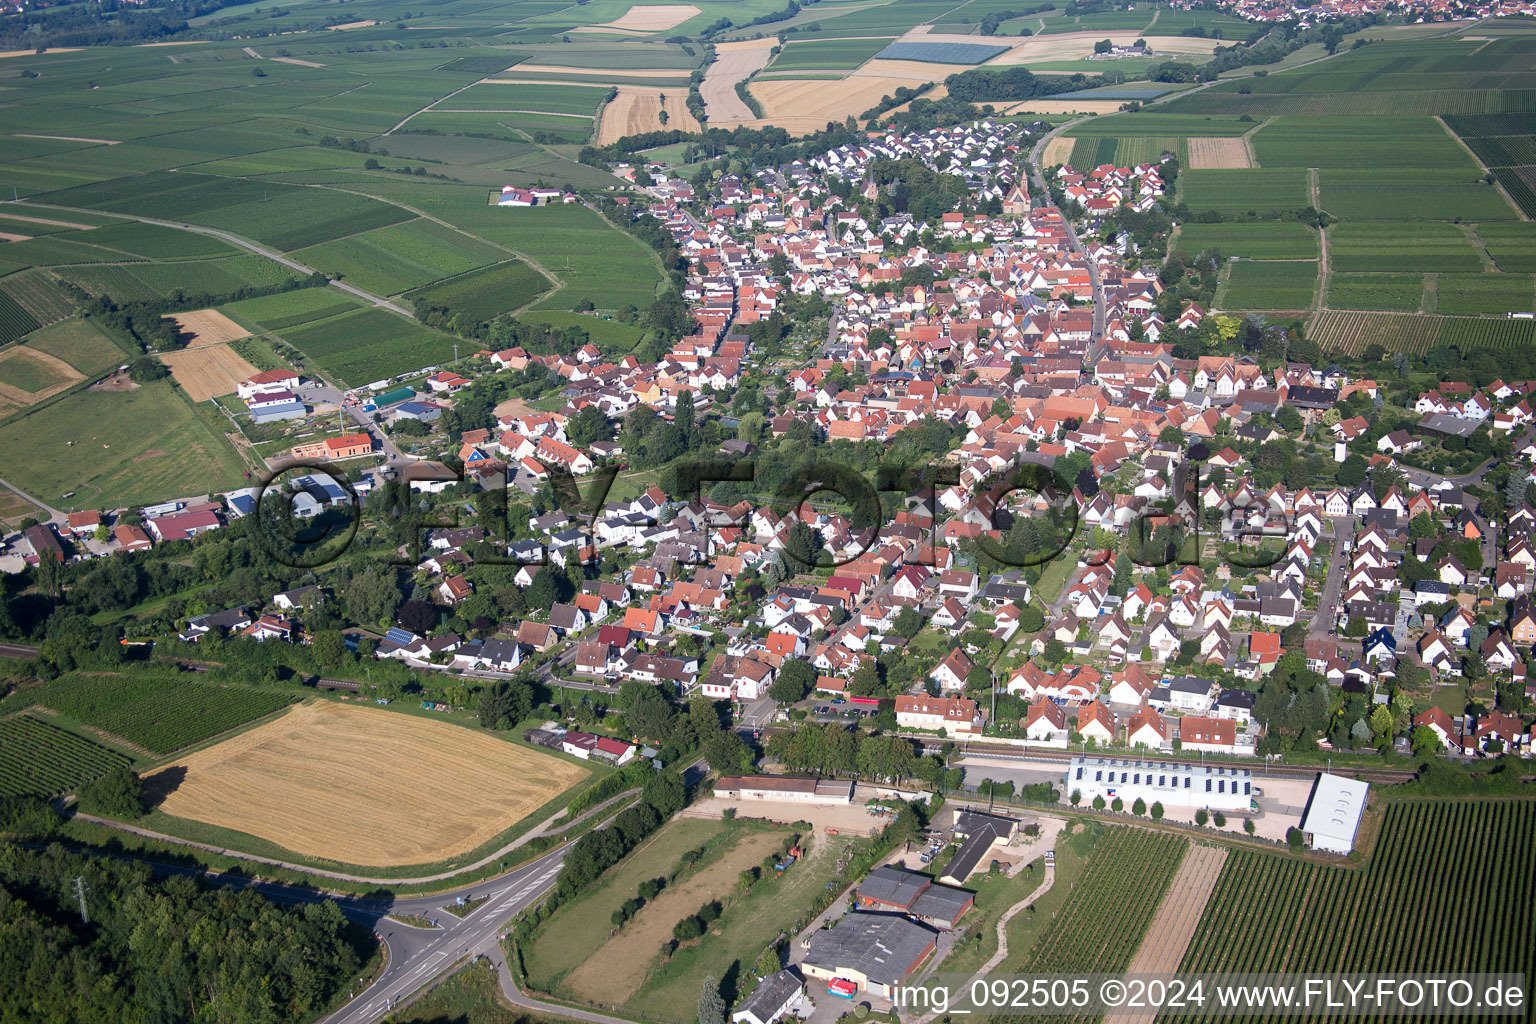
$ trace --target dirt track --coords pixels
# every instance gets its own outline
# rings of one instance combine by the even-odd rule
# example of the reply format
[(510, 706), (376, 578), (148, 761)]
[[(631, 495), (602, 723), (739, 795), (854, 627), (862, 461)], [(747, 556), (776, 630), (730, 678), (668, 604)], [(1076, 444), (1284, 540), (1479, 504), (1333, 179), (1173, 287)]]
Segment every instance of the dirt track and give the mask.
[(767, 65), (776, 40), (769, 38), (762, 40), (752, 40), (743, 44), (727, 43), (717, 46), (717, 60), (710, 65), (700, 88), (706, 107), (706, 114), (711, 125), (752, 120), (755, 116), (735, 92), (736, 85)]
[[(1186, 855), (1125, 973), (1130, 974), (1170, 974), (1176, 971), (1185, 954), (1227, 857), (1227, 850), (1223, 847), (1193, 845)], [(1145, 1024), (1146, 1018), (1130, 1014), (1108, 1014), (1103, 1024)]]

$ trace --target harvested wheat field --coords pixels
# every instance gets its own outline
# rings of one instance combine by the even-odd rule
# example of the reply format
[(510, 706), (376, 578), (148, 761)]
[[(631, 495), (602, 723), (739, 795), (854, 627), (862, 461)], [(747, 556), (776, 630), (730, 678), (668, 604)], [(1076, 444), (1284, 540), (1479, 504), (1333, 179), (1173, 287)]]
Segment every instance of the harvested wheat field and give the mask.
[(1003, 109), (1005, 114), (1013, 114), (1026, 112), (1044, 114), (1077, 113), (1113, 113), (1119, 111), (1124, 102), (1119, 100), (1057, 99), (1031, 99)]
[(1068, 163), (1075, 143), (1074, 139), (1058, 136), (1048, 142), (1041, 154), (1041, 167), (1047, 167)]
[[(652, 87), (623, 85), (617, 87), (617, 96), (603, 107), (597, 134), (596, 146), (605, 146), (625, 136), (661, 130), (701, 131), (701, 127), (686, 107), (687, 89), (663, 89)], [(658, 118), (662, 110), (667, 111), (668, 119), (664, 126)]]
[(166, 770), (184, 769), (187, 775), (160, 806), (165, 813), (248, 833), (306, 856), (357, 865), (391, 867), (438, 862), (470, 853), (588, 775), (585, 769), (570, 762), (448, 723), (372, 708), (317, 702), (295, 708), (278, 719), (179, 760)]
[(604, 1005), (619, 1005), (628, 1001), (640, 988), (650, 973), (656, 951), (671, 939), (674, 925), (710, 900), (720, 899), (732, 893), (741, 871), (758, 864), (782, 843), (789, 831), (744, 830), (734, 844), (705, 867), (665, 890), (642, 908), (624, 929), (599, 947), (564, 979), (564, 987), (582, 1001)]
[(252, 333), (216, 309), (204, 309), (168, 315), (164, 318), (175, 321), (180, 335), (191, 335), (183, 348), (189, 349), (224, 344), (247, 337)]
[(701, 9), (690, 4), (672, 5), (633, 6), (619, 18), (603, 24), (578, 28), (572, 31), (616, 31), (632, 33), (650, 33), (669, 29), (701, 13)]
[(1187, 140), (1189, 164), (1190, 169), (1227, 169), (1250, 168), (1256, 166), (1247, 139), (1242, 137), (1216, 137), (1208, 138), (1192, 137)]
[(735, 86), (766, 66), (770, 59), (777, 40), (767, 39), (725, 43), (716, 45), (716, 60), (709, 65), (699, 90), (706, 105), (706, 113), (711, 124), (750, 121), (754, 115), (736, 93)]
[(171, 371), (174, 378), (195, 403), (234, 393), (239, 383), (257, 374), (256, 368), (226, 344), (220, 345), (208, 345), (160, 355), (160, 359)]
[(763, 106), (764, 116), (759, 123), (779, 125), (791, 131), (804, 132), (820, 129), (829, 121), (841, 122), (851, 115), (856, 117), (902, 86), (911, 86), (911, 80), (886, 77), (851, 77), (840, 82), (820, 80), (779, 80), (755, 82), (748, 88)]
[[(1113, 31), (1058, 33), (1034, 36), (989, 60), (986, 65), (1008, 65), (1044, 61), (1076, 60), (1090, 57), (1094, 52), (1094, 43), (1107, 38), (1116, 46), (1130, 46), (1140, 35), (1135, 31), (1111, 30)], [(1158, 36), (1151, 40), (1155, 58), (1176, 55), (1210, 55), (1221, 41), (1194, 37)], [(1104, 61), (1106, 71), (1113, 68), (1114, 61)]]

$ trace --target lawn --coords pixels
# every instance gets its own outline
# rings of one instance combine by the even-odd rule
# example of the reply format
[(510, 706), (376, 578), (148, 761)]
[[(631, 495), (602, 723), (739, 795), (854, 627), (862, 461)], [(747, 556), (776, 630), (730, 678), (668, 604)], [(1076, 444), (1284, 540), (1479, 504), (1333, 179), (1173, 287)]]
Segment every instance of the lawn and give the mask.
[(73, 498), (61, 501), (66, 508), (108, 508), (226, 490), (241, 486), (246, 478), (242, 463), (225, 438), (212, 431), (168, 381), (157, 381), (128, 392), (76, 392), (0, 427), (0, 450), (7, 450), (6, 478), (19, 487), (57, 505), (63, 492), (74, 491)]
[(453, 353), (453, 338), (383, 309), (371, 308), (285, 331), (282, 338), (334, 377), (352, 387), (449, 361)]

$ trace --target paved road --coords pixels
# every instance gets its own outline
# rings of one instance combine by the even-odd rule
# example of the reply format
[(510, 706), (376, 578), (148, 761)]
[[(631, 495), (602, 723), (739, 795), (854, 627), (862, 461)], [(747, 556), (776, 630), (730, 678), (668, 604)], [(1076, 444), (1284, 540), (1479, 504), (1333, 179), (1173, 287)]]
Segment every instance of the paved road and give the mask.
[[(1107, 306), (1097, 263), (1092, 259), (1086, 259), (1092, 290), (1093, 314), (1093, 338), (1100, 339), (1104, 335), (1107, 319)], [(1040, 163), (1041, 154), (1050, 141), (1061, 132), (1085, 119), (1081, 118), (1062, 124), (1041, 137), (1030, 151), (1029, 160), (1030, 173), (1034, 180), (1038, 196), (1049, 198)], [(1070, 248), (1077, 253), (1086, 256), (1068, 211), (1062, 210)]]
[(0, 486), (10, 491), (49, 514), (50, 521), (60, 524), (67, 524), (67, 518), (66, 514), (50, 506), (5, 480), (0, 478)]
[(1335, 518), (1328, 574), (1309, 631), (1314, 634), (1325, 634), (1333, 632), (1342, 585), (1349, 568), (1346, 551), (1356, 531), (1358, 521), (1352, 516)]
[[(389, 913), (415, 915), (437, 921), (437, 928), (419, 928), (383, 917), (376, 918), (374, 928), (388, 949), (388, 963), (379, 977), (348, 1004), (325, 1019), (325, 1024), (372, 1024), (442, 973), (480, 952), (495, 949), (510, 920), (540, 899), (552, 886), (567, 850), (564, 846), (500, 878), (456, 892), (430, 897), (396, 900), (389, 908)], [(460, 896), (488, 899), (462, 920), (440, 909)]]
[[(108, 215), (129, 220), (193, 232), (216, 237), (233, 245), (261, 255), (305, 275), (314, 274), (316, 270), (279, 253), (224, 231), (200, 226), (114, 212)], [(355, 296), (373, 305), (415, 319), (411, 311), (373, 294), (339, 280), (330, 280), (330, 285)], [(58, 210), (74, 213), (94, 213), (99, 215), (100, 211), (27, 201), (13, 201), (9, 203), (35, 208)]]

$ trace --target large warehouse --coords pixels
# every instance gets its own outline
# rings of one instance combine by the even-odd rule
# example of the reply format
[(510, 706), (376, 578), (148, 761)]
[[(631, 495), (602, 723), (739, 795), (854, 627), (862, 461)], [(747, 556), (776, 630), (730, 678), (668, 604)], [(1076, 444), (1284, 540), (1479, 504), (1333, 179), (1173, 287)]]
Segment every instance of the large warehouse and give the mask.
[(1260, 792), (1253, 783), (1251, 771), (1244, 768), (1199, 764), (1185, 764), (1132, 759), (1080, 756), (1071, 761), (1066, 775), (1064, 793), (1078, 792), (1085, 805), (1101, 795), (1107, 803), (1118, 797), (1129, 807), (1139, 797), (1149, 805), (1160, 802), (1165, 806), (1193, 807), (1229, 811), (1249, 811)]
[(854, 911), (845, 915), (831, 928), (818, 931), (810, 938), (807, 952), (800, 966), (805, 977), (829, 981), (850, 982), (858, 989), (889, 997), (893, 989), (906, 981), (936, 948), (938, 933), (899, 914)]
[(1346, 855), (1351, 852), (1361, 817), (1366, 805), (1369, 786), (1366, 782), (1345, 778), (1325, 772), (1318, 775), (1300, 828), (1312, 848)]

